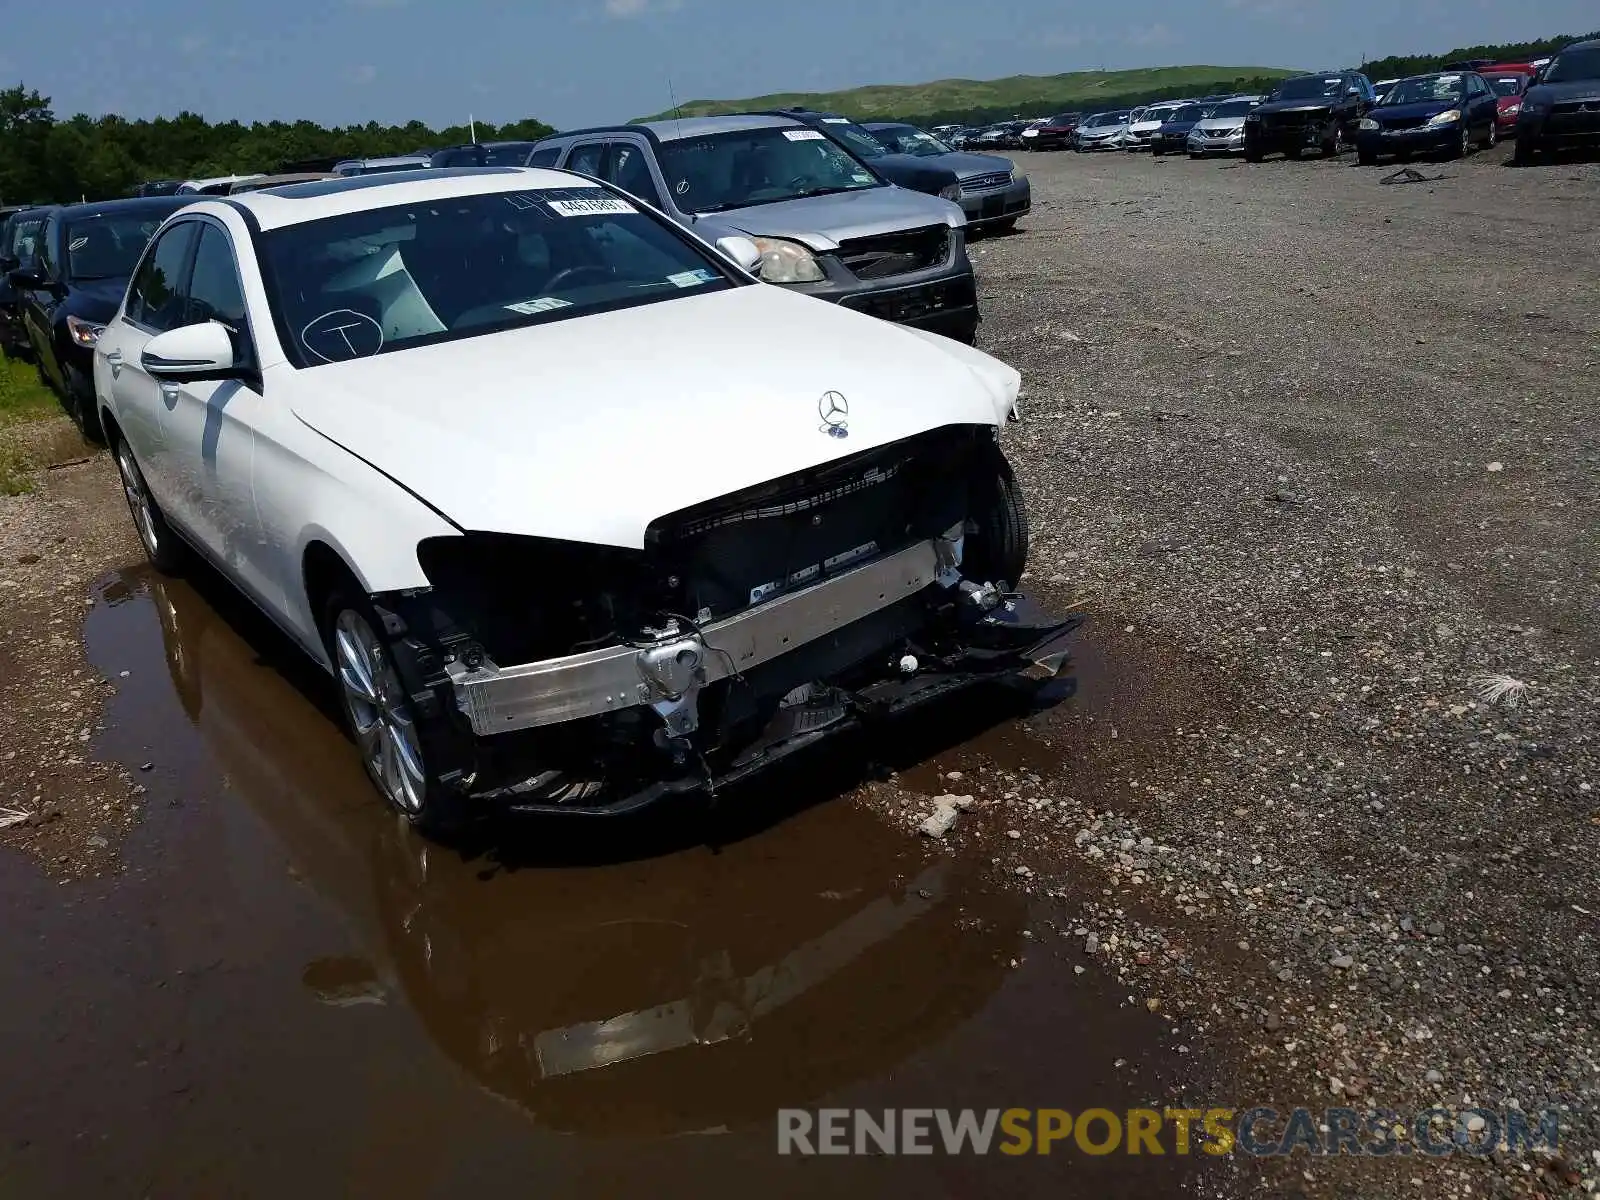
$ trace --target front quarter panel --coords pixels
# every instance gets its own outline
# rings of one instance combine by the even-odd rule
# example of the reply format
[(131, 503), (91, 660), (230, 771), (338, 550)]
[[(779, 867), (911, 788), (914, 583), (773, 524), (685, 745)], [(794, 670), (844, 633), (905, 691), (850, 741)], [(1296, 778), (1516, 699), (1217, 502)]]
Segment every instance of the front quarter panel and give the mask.
[(252, 479), (254, 498), (273, 572), (283, 587), (281, 621), (319, 662), (326, 662), (315, 613), (305, 587), (304, 564), (308, 548), (317, 541), (332, 549), (352, 570), (364, 591), (373, 593), (429, 586), (417, 560), (416, 545), (425, 538), (455, 534), (461, 531), (400, 484), (304, 424), (291, 410), (291, 389), (314, 385), (315, 367), (303, 372), (285, 365), (268, 372), (262, 422), (258, 429)]

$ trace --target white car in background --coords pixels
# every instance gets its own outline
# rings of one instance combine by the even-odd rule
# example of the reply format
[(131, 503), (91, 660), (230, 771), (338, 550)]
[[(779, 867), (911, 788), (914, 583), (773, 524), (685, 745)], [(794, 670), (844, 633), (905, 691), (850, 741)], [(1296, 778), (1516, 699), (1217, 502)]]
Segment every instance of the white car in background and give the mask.
[(1128, 128), (1130, 114), (1126, 110), (1092, 114), (1084, 119), (1074, 132), (1074, 149), (1080, 153), (1095, 150), (1113, 150), (1121, 148)]
[(144, 254), (121, 308), (97, 341), (94, 371), (102, 418), (140, 539), (157, 568), (175, 570), (196, 550), (336, 679), (345, 721), (377, 790), (416, 827), (445, 833), (489, 807), (612, 813), (742, 777), (819, 738), (998, 673), (1059, 668), (1067, 624), (1042, 619), (1013, 589), (1026, 564), (1027, 521), (997, 433), (1017, 413), (1018, 372), (965, 345), (757, 281), (758, 248), (742, 236), (712, 246), (618, 190), (583, 176), (545, 169), (479, 168), (312, 182), (195, 203), (167, 220)]
[(1141, 110), (1136, 110), (1131, 114), (1122, 147), (1130, 152), (1150, 149), (1150, 139), (1166, 120), (1184, 104), (1184, 100), (1150, 105)]

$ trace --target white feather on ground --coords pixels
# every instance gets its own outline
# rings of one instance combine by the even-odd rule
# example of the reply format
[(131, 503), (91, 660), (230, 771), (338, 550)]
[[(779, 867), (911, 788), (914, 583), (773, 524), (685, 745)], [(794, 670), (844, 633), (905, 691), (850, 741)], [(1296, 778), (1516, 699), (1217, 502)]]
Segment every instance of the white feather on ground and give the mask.
[(1529, 685), (1525, 682), (1503, 674), (1479, 676), (1471, 682), (1477, 691), (1478, 700), (1486, 704), (1504, 703), (1507, 708), (1516, 708)]

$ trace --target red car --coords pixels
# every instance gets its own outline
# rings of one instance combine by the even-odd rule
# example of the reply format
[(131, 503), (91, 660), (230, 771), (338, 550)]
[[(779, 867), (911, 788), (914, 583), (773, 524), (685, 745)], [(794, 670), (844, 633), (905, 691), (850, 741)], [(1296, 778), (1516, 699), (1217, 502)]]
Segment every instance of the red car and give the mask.
[(1522, 97), (1537, 72), (1530, 64), (1506, 63), (1483, 68), (1478, 72), (1496, 93), (1497, 107), (1497, 129), (1502, 134), (1510, 133), (1515, 127), (1521, 107)]

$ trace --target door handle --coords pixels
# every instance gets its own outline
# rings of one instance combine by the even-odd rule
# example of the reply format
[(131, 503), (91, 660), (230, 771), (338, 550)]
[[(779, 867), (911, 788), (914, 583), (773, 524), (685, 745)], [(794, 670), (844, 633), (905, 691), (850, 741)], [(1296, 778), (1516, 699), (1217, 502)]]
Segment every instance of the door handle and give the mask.
[(124, 358), (120, 349), (114, 349), (108, 353), (105, 357), (114, 379), (119, 377), (124, 362)]

